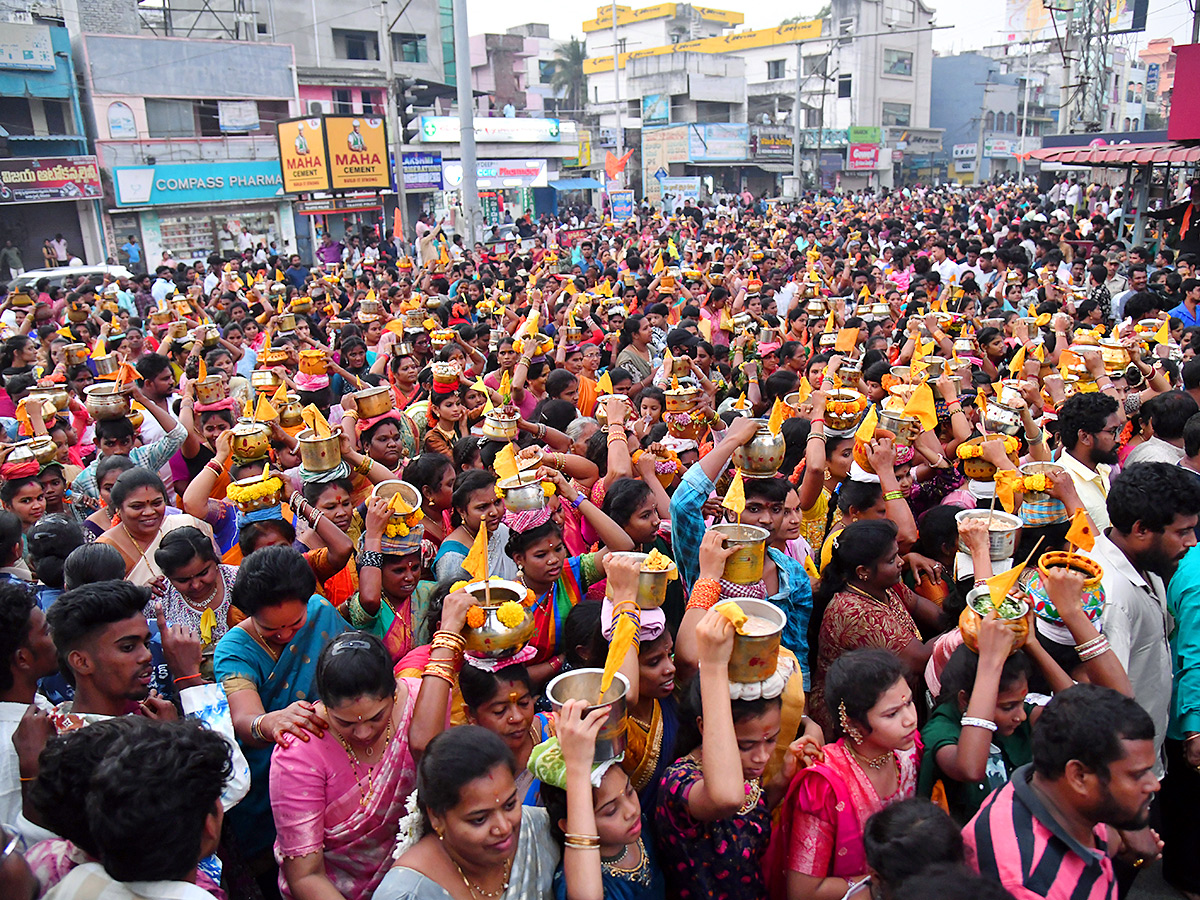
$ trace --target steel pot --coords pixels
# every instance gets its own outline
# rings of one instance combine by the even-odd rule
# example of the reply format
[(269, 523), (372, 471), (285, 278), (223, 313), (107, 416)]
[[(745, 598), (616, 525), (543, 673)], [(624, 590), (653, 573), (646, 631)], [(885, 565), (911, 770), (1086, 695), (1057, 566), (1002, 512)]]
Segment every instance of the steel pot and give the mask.
[(274, 392), (283, 383), (279, 376), (274, 372), (268, 369), (261, 369), (252, 371), (250, 380), (252, 386), (256, 391), (265, 392)]
[(68, 366), (73, 366), (84, 365), (89, 356), (89, 351), (85, 343), (69, 343), (64, 348), (64, 357)]
[[(1064, 468), (1058, 464), (1046, 462), (1029, 462), (1020, 466), (1019, 470), (1023, 476), (1038, 474), (1061, 474), (1065, 472)], [(1024, 497), (1027, 502), (1039, 503), (1051, 499), (1049, 493), (1032, 491), (1024, 491)]]
[(1005, 406), (997, 402), (986, 404), (984, 415), (984, 423), (989, 432), (1002, 434), (1016, 437), (1022, 429), (1022, 420), (1020, 412)]
[[(533, 615), (526, 603), (527, 589), (519, 583), (493, 577), (486, 583), (481, 581), (469, 584), (465, 589), (475, 598), (475, 603), (484, 611), (486, 618), (485, 623), (477, 628), (467, 627), (463, 633), (466, 643), (466, 651), (472, 656), (490, 659), (503, 659), (514, 655), (522, 650), (536, 634), (536, 625)], [(497, 611), (500, 605), (510, 601), (525, 605), (526, 614), (522, 622), (512, 629), (499, 622)]]
[(92, 358), (95, 365), (97, 377), (101, 378), (116, 375), (120, 368), (120, 362), (118, 358), (115, 354), (110, 353)]
[(535, 511), (543, 509), (547, 504), (547, 498), (543, 489), (542, 482), (532, 477), (527, 478), (520, 474), (500, 481), (496, 485), (503, 492), (505, 505), (509, 511)]
[(390, 386), (383, 385), (359, 391), (354, 394), (356, 409), (361, 419), (371, 419), (387, 413), (394, 408), (392, 395)]
[(915, 417), (905, 416), (902, 413), (888, 410), (882, 410), (879, 415), (879, 426), (884, 429), (894, 434), (893, 443), (898, 446), (911, 446), (917, 438), (921, 432), (920, 420)]
[(559, 675), (547, 685), (546, 694), (555, 712), (559, 712), (568, 700), (587, 700), (591, 705), (582, 713), (585, 717), (596, 709), (607, 709), (609, 713), (597, 737), (593, 764), (615, 759), (625, 751), (627, 740), (627, 693), (630, 685), (622, 673), (617, 673), (604, 696), (598, 696), (604, 670), (599, 668), (574, 669)]
[[(969, 518), (981, 518), (987, 521), (991, 516), (991, 524), (989, 528), (989, 556), (992, 561), (999, 561), (1012, 558), (1015, 552), (1023, 522), (1018, 516), (995, 510), (977, 509), (975, 510), (964, 510), (956, 514), (955, 519), (959, 524)], [(960, 536), (957, 547), (961, 552), (969, 554), (969, 549)]]
[(767, 419), (757, 419), (758, 430), (752, 439), (746, 444), (735, 448), (732, 455), (733, 465), (740, 469), (744, 477), (761, 478), (773, 477), (778, 471), (783, 461), (785, 453), (785, 443), (782, 434), (775, 435), (770, 432)]

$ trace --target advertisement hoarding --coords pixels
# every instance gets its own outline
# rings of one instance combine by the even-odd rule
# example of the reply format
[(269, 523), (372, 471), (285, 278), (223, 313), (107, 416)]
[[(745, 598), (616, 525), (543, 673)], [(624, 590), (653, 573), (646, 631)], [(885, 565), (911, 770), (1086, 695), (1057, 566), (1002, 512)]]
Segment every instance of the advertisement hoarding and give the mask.
[(145, 166), (115, 167), (113, 171), (115, 199), (118, 206), (149, 206), (228, 201), (258, 200), (282, 196), (284, 179), (278, 161), (268, 161), (164, 164)]
[(612, 219), (619, 223), (630, 218), (635, 214), (636, 206), (634, 191), (630, 190), (617, 190), (609, 192)]
[(848, 147), (846, 170), (853, 171), (874, 170), (879, 167), (879, 147), (875, 145), (852, 144)]
[[(559, 119), (487, 117), (475, 117), (473, 125), (476, 141), (480, 143), (559, 143), (561, 138)], [(422, 115), (420, 119), (420, 140), (425, 143), (459, 143), (461, 135), (460, 123), (458, 116), (432, 116)]]
[(0, 159), (0, 204), (72, 200), (101, 197), (102, 191), (97, 158), (90, 155), (65, 157), (41, 157)]
[(386, 127), (384, 119), (364, 116), (327, 116), (324, 120), (331, 190), (360, 190), (385, 189), (391, 186), (390, 160), (388, 151)]
[(277, 126), (277, 138), (285, 193), (297, 193), (330, 190), (330, 182), (327, 162), (323, 120), (319, 117), (280, 121)]
[(415, 191), (439, 191), (443, 189), (442, 166), (442, 156), (440, 150), (430, 152), (403, 152), (402, 157), (402, 167), (405, 189)]
[(745, 124), (737, 124), (713, 123), (688, 125), (688, 158), (693, 161), (743, 161), (748, 158), (749, 126)]

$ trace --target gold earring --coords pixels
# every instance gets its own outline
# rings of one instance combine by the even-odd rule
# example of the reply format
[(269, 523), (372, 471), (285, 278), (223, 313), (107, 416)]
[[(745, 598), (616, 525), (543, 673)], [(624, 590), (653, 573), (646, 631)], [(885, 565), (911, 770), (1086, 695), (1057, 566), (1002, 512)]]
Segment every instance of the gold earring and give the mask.
[(838, 709), (839, 713), (839, 724), (842, 731), (851, 741), (855, 745), (861, 744), (863, 740), (862, 734), (850, 724), (844, 701), (840, 701)]

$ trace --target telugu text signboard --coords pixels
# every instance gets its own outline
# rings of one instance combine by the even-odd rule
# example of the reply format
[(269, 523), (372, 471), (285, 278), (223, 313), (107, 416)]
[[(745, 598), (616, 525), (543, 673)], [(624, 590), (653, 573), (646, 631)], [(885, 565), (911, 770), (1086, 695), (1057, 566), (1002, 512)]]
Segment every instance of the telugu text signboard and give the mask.
[(0, 204), (73, 200), (101, 197), (102, 191), (98, 163), (95, 155), (64, 157), (39, 157), (0, 159)]

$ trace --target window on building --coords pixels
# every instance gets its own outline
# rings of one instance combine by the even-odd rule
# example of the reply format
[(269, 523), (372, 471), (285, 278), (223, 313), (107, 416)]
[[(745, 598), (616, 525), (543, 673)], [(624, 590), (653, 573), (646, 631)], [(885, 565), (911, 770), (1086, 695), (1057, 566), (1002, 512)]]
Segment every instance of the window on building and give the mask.
[(823, 76), (827, 74), (828, 55), (822, 55), (818, 56), (805, 56), (802, 61), (804, 75), (809, 76), (818, 75)]
[(823, 126), (822, 117), (822, 110), (818, 108), (807, 108), (805, 111), (805, 128), (819, 128)]
[(1125, 117), (1123, 121), (1123, 131), (1130, 131), (1130, 117)]
[(1139, 121), (1136, 117), (1131, 120), (1131, 130), (1135, 132), (1139, 130)]
[(332, 92), (332, 113), (336, 115), (348, 115), (353, 114), (353, 102), (351, 89), (334, 89)]
[(268, 23), (262, 22), (256, 22), (256, 30), (257, 34), (261, 35), (265, 35), (269, 34)]
[(915, 23), (915, 0), (885, 0), (884, 13), (884, 21), (888, 23)]
[(378, 91), (363, 90), (361, 93), (362, 101), (362, 112), (366, 115), (380, 117), (384, 115), (384, 106), (382, 96), (382, 92)]
[[(695, 121), (699, 123), (724, 123), (730, 121), (731, 112), (730, 103), (714, 101), (702, 101), (696, 100), (696, 116)], [(684, 121), (673, 117), (672, 121)]]
[(767, 76), (768, 80), (777, 80), (785, 78), (785, 60), (781, 59), (777, 60), (767, 60)]
[(883, 74), (892, 76), (913, 77), (913, 53), (905, 50), (883, 49)]
[(991, 110), (986, 113), (984, 125), (985, 130), (990, 131), (995, 130), (995, 115)]
[(420, 63), (428, 62), (427, 38), (422, 34), (400, 33), (391, 33), (393, 58), (397, 62)]
[(357, 60), (379, 60), (378, 33), (373, 31), (363, 31), (340, 29), (332, 29), (335, 55), (338, 59)]
[(884, 102), (882, 108), (881, 125), (886, 126), (907, 127), (911, 125), (911, 104)]
[(837, 33), (839, 40), (839, 44), (847, 44), (851, 43), (856, 27), (856, 18), (852, 17), (843, 17), (838, 20), (837, 29)]
[(550, 84), (552, 80), (557, 67), (555, 61), (551, 60), (538, 60), (539, 84)]
[(442, 46), (443, 81), (450, 86), (455, 86), (457, 82), (456, 69), (456, 61), (454, 43), (454, 23), (453, 0), (438, 0), (440, 38)]
[(1006, 121), (1006, 131), (1011, 132), (1015, 132), (1016, 128), (1016, 118), (1014, 113), (1011, 112), (1007, 114)]
[(0, 125), (13, 135), (33, 135), (33, 120), (29, 100), (25, 97), (6, 97), (0, 96)]
[(618, 53), (623, 54), (627, 52), (627, 38), (622, 37), (618, 39), (617, 44)]
[(148, 133), (151, 138), (191, 137), (197, 135), (197, 126), (193, 100), (150, 99), (146, 98), (145, 103)]
[(842, 74), (838, 76), (837, 91), (837, 97), (840, 99), (850, 98), (852, 94), (852, 78), (851, 74)]
[(73, 126), (69, 125), (70, 119), (66, 102), (44, 99), (42, 103), (45, 118), (47, 133), (53, 135), (61, 135), (71, 133), (75, 130)]

